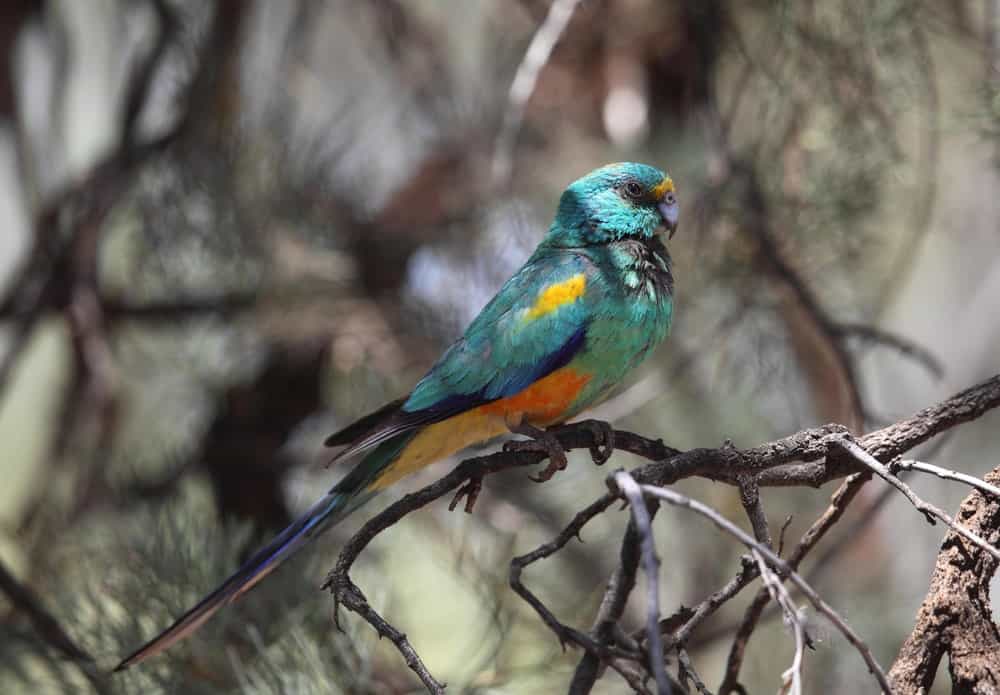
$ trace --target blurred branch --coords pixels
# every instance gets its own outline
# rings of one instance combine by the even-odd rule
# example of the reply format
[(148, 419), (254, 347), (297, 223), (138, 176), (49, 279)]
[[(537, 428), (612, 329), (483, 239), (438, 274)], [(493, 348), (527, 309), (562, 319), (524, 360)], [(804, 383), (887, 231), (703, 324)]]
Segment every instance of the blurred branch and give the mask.
[(534, 91), (540, 74), (569, 23), (581, 0), (553, 0), (546, 17), (534, 35), (516, 72), (509, 91), (504, 118), (494, 148), (492, 175), (494, 187), (499, 188), (509, 182), (513, 167), (513, 153), (529, 99)]
[[(820, 362), (810, 370), (810, 363), (803, 361), (803, 365), (811, 375), (810, 382), (817, 394), (815, 399), (823, 415), (828, 417), (840, 415), (853, 428), (862, 426), (866, 412), (856, 368), (833, 319), (827, 312), (805, 278), (783, 252), (775, 235), (768, 202), (755, 168), (748, 163), (733, 161), (732, 166), (745, 180), (747, 213), (745, 228), (755, 241), (769, 273), (789, 290), (791, 306), (797, 307), (804, 321), (788, 321), (790, 329), (797, 329), (800, 334), (793, 334), (802, 344), (799, 349), (800, 353)], [(846, 410), (834, 403), (824, 408), (824, 399), (831, 399), (840, 389), (846, 390)], [(832, 388), (827, 383), (830, 379), (840, 382)], [(826, 358), (831, 361), (827, 364), (823, 363)], [(813, 331), (801, 329), (811, 327)]]
[[(948, 654), (953, 692), (980, 695), (995, 692), (1000, 675), (1000, 633), (993, 621), (989, 598), (990, 582), (997, 569), (997, 559), (980, 548), (964, 543), (964, 536), (953, 530), (944, 538), (930, 582), (928, 593), (918, 612), (913, 630), (902, 646), (889, 674), (890, 681), (899, 692), (928, 692), (933, 684), (941, 658)], [(973, 535), (1000, 541), (1000, 499), (976, 489), (962, 503), (958, 514)], [(1000, 468), (995, 468), (985, 479), (991, 486), (1000, 485)]]
[(843, 338), (854, 337), (895, 349), (904, 355), (913, 359), (923, 366), (936, 378), (943, 378), (944, 368), (940, 360), (928, 350), (916, 342), (874, 326), (852, 323), (836, 323), (833, 332)]
[(10, 601), (15, 611), (22, 613), (26, 616), (40, 638), (47, 644), (75, 664), (92, 685), (97, 693), (106, 693), (108, 689), (102, 680), (91, 656), (77, 645), (63, 629), (59, 623), (42, 605), (31, 589), (19, 582), (0, 561), (0, 589)]
[[(152, 90), (152, 83), (178, 28), (171, 10), (165, 2), (155, 2), (160, 27), (155, 44), (136, 70), (126, 89), (119, 146), (90, 169), (86, 176), (48, 202), (36, 216), (28, 259), (11, 285), (11, 292), (0, 301), (0, 317), (13, 322), (14, 339), (0, 366), (0, 394), (5, 390), (11, 372), (36, 324), (49, 313), (61, 314), (70, 327), (75, 363), (48, 459), (52, 462), (62, 457), (74, 431), (81, 429), (94, 435), (90, 449), (106, 451), (115, 433), (118, 406), (115, 364), (110, 345), (115, 306), (110, 316), (99, 292), (98, 258), (106, 217), (132, 185), (141, 167), (179, 141), (195, 123), (193, 112), (203, 110), (206, 85), (215, 88), (216, 63), (228, 59), (238, 35), (241, 2), (230, 0), (220, 1), (204, 41), (187, 88), (186, 107), (179, 118), (154, 138), (139, 142), (135, 132), (140, 114)], [(85, 469), (70, 518), (90, 504), (103, 481), (99, 474), (107, 457), (96, 457)], [(41, 499), (28, 505), (30, 517)]]
[(127, 91), (122, 131), (122, 142), (129, 146), (137, 143), (137, 129), (139, 118), (145, 105), (148, 101), (155, 75), (171, 42), (175, 39), (179, 29), (179, 23), (173, 9), (166, 0), (151, 0), (157, 19), (157, 35), (153, 46), (132, 74), (130, 87)]

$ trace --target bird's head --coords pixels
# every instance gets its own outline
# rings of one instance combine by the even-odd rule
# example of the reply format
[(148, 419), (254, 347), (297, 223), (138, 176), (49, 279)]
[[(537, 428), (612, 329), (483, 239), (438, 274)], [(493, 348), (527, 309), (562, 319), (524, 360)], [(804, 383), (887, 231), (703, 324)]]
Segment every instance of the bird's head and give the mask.
[(601, 167), (572, 183), (561, 196), (557, 214), (544, 243), (550, 246), (574, 247), (608, 243), (625, 238), (650, 238), (663, 226), (672, 238), (678, 224), (678, 203), (672, 179), (659, 169), (640, 163), (618, 163)]

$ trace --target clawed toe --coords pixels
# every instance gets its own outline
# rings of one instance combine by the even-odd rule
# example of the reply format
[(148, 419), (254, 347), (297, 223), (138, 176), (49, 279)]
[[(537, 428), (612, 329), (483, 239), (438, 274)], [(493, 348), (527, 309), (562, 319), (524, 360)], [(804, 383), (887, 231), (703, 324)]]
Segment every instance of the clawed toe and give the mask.
[(568, 464), (566, 453), (562, 445), (556, 437), (550, 433), (526, 424), (523, 424), (515, 428), (510, 428), (513, 432), (526, 435), (533, 438), (526, 440), (519, 440), (507, 442), (504, 447), (504, 451), (517, 452), (538, 452), (543, 453), (549, 458), (549, 464), (536, 475), (529, 476), (533, 481), (541, 483), (550, 479), (558, 472), (565, 469)]
[(449, 511), (453, 511), (461, 500), (465, 498), (464, 512), (471, 513), (477, 500), (482, 487), (482, 477), (472, 477), (463, 485), (458, 489), (449, 505)]
[(592, 459), (596, 465), (600, 466), (607, 462), (614, 452), (614, 430), (608, 423), (597, 420), (585, 420), (577, 424), (587, 428), (591, 433), (594, 439), (594, 444), (589, 449)]

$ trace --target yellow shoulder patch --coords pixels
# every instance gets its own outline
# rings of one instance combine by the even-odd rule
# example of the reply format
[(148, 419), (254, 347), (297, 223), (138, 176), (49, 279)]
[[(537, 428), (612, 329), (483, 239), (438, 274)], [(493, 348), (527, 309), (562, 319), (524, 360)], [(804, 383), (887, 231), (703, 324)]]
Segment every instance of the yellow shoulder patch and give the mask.
[(550, 285), (541, 290), (534, 304), (525, 313), (525, 320), (534, 320), (551, 312), (564, 305), (574, 302), (584, 294), (586, 283), (586, 277), (582, 272), (562, 282)]

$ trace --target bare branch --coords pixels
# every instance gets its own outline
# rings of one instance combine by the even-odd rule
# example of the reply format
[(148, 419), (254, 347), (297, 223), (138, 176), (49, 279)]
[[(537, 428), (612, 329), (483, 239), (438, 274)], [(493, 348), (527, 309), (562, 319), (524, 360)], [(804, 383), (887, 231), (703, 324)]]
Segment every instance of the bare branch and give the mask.
[(22, 613), (27, 617), (35, 631), (43, 641), (75, 664), (89, 681), (98, 693), (108, 692), (108, 688), (101, 678), (92, 657), (75, 643), (58, 622), (44, 607), (31, 590), (16, 579), (0, 561), (0, 590), (7, 596), (15, 610)]
[(660, 561), (656, 554), (647, 504), (638, 485), (626, 471), (618, 471), (613, 476), (614, 482), (628, 500), (633, 520), (639, 534), (642, 563), (647, 583), (647, 621), (646, 630), (650, 669), (654, 676), (660, 695), (670, 695), (671, 689), (664, 667), (663, 646), (659, 625), (660, 608), (659, 603), (659, 586), (658, 581)]
[(513, 167), (513, 152), (528, 102), (534, 90), (541, 72), (579, 4), (581, 0), (553, 0), (546, 17), (534, 35), (516, 72), (509, 91), (504, 119), (495, 144), (492, 168), (493, 186), (499, 187), (509, 181)]
[(741, 501), (751, 523), (756, 539), (771, 549), (773, 544), (765, 512), (760, 500), (759, 487), (755, 478), (751, 476), (746, 476), (739, 479), (738, 483), (740, 491)]
[(966, 528), (956, 523), (952, 517), (938, 507), (926, 502), (916, 495), (911, 488), (890, 472), (889, 468), (879, 462), (860, 446), (852, 441), (846, 439), (834, 445), (843, 450), (888, 482), (905, 496), (917, 510), (921, 512), (930, 523), (936, 518), (942, 521), (960, 535), (992, 555), (995, 559), (1000, 560), (1000, 551)]
[(856, 649), (864, 660), (870, 671), (887, 694), (893, 692), (882, 669), (875, 660), (868, 646), (853, 630), (840, 615), (829, 606), (802, 577), (772, 551), (754, 539), (734, 524), (711, 508), (697, 501), (671, 490), (643, 485), (643, 493), (677, 506), (685, 507), (706, 517), (722, 530), (734, 536), (742, 543), (765, 558), (768, 565), (792, 581), (821, 614), (827, 617)]
[[(788, 560), (788, 564), (794, 569), (798, 569), (799, 564), (842, 516), (847, 507), (855, 497), (865, 482), (871, 478), (869, 473), (851, 475), (835, 492), (827, 509), (810, 527), (796, 546)], [(766, 588), (761, 588), (745, 611), (743, 619), (737, 629), (727, 661), (726, 671), (718, 692), (725, 695), (737, 688), (739, 674), (748, 641), (756, 628), (763, 612), (770, 599), (770, 595)]]
[(801, 695), (802, 690), (801, 679), (801, 672), (805, 640), (805, 632), (799, 612), (786, 588), (774, 572), (767, 566), (765, 561), (759, 552), (753, 550), (752, 555), (758, 566), (762, 580), (773, 601), (780, 607), (785, 617), (785, 622), (792, 627), (795, 641), (795, 650), (792, 664), (789, 669), (782, 673), (783, 685), (782, 693), (787, 692), (793, 695)]
[(755, 563), (748, 557), (744, 556), (739, 573), (724, 586), (701, 602), (694, 610), (683, 626), (672, 635), (672, 639), (679, 645), (686, 644), (691, 632), (720, 607), (738, 593), (754, 579), (758, 576), (758, 570)]
[(940, 478), (964, 483), (982, 491), (1000, 498), (1000, 487), (988, 483), (976, 477), (931, 464), (913, 460), (898, 460), (890, 464), (889, 469), (893, 472), (899, 470), (923, 472), (932, 474)]
[[(620, 430), (613, 431), (614, 449), (627, 451), (650, 461), (630, 474), (641, 486), (666, 485), (694, 475), (735, 485), (750, 474), (766, 485), (817, 484), (852, 473), (858, 464), (836, 445), (846, 439), (845, 427), (830, 425), (805, 431), (744, 451), (730, 446), (680, 452), (658, 441)], [(438, 481), (397, 501), (365, 524), (345, 546), (324, 587), (332, 589), (340, 603), (364, 616), (381, 634), (389, 635), (416, 673), (420, 663), (404, 635), (375, 613), (348, 577), (351, 565), (372, 539), (410, 513), (458, 489), (471, 480), (512, 468), (538, 464), (546, 457), (540, 452), (502, 452), (465, 460)], [(610, 665), (632, 684), (636, 677), (617, 660), (637, 661), (644, 658), (642, 653), (587, 634), (563, 623), (521, 582), (522, 569), (561, 550), (591, 520), (608, 509), (618, 497), (609, 493), (582, 509), (553, 540), (511, 561), (510, 585), (532, 607), (564, 645), (571, 644), (585, 649), (595, 677), (600, 664)], [(1000, 404), (1000, 374), (896, 424), (866, 435), (860, 442), (877, 456), (889, 460), (943, 431), (977, 417)], [(834, 495), (829, 510), (814, 523), (785, 564), (773, 565), (783, 577), (787, 568), (794, 569), (836, 521), (870, 475), (868, 469), (850, 476)], [(731, 582), (703, 602), (673, 636), (674, 644), (684, 644), (693, 629), (756, 576), (757, 568), (750, 562)], [(578, 423), (549, 428), (566, 450), (591, 449), (599, 444), (593, 423)], [(622, 553), (636, 559), (623, 558), (622, 571), (634, 576), (638, 560), (638, 536), (627, 531)], [(624, 583), (610, 588), (606, 598), (621, 607), (628, 594)], [(763, 589), (764, 599), (755, 601), (754, 625), (769, 597)], [(603, 613), (613, 626), (621, 614), (619, 609)], [(431, 689), (437, 683), (425, 669), (421, 679)]]

